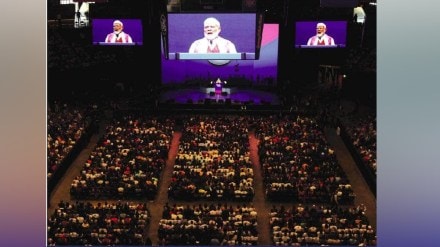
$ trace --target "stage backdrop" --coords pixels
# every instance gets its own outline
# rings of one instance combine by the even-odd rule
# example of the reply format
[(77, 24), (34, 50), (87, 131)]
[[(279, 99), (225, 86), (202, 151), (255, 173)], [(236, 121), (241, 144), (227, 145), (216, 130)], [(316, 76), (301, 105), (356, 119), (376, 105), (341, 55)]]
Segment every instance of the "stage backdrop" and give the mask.
[(197, 81), (204, 81), (207, 83), (218, 78), (232, 83), (228, 84), (232, 87), (234, 86), (234, 81), (239, 81), (248, 80), (252, 81), (254, 85), (266, 85), (270, 84), (275, 86), (277, 81), (278, 46), (279, 32), (279, 24), (264, 24), (263, 31), (260, 55), (260, 60), (236, 60), (224, 61), (220, 64), (217, 60), (212, 61), (206, 60), (166, 60), (162, 50), (162, 84), (182, 84)]

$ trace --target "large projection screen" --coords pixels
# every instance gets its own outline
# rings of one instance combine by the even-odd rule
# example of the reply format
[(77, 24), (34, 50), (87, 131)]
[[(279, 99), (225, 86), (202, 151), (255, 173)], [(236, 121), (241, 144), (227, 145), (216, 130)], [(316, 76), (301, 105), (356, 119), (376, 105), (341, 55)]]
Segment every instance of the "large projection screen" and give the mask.
[(261, 45), (260, 56), (260, 60), (222, 60), (222, 65), (209, 60), (166, 60), (162, 49), (162, 74), (161, 78), (164, 85), (177, 84), (184, 84), (194, 80), (204, 81), (209, 82), (219, 77), (226, 80), (233, 81), (236, 79), (244, 79), (252, 81), (256, 85), (264, 85), (270, 82), (275, 85), (277, 80), (278, 64), (279, 24), (264, 24)]
[[(256, 13), (168, 13), (168, 37), (169, 59), (174, 60), (190, 60), (205, 59), (216, 60), (220, 59), (250, 60), (255, 59), (256, 35)], [(235, 47), (236, 52), (232, 52), (228, 49), (221, 49), (224, 45), (217, 39), (212, 38), (215, 34), (215, 30), (208, 29), (209, 25), (205, 25), (208, 18), (215, 18), (220, 24), (219, 36), (231, 42)], [(203, 43), (205, 39), (211, 42), (212, 49), (207, 50), (206, 45), (195, 52), (189, 49), (195, 40), (199, 40)], [(218, 47), (212, 43), (219, 41)]]

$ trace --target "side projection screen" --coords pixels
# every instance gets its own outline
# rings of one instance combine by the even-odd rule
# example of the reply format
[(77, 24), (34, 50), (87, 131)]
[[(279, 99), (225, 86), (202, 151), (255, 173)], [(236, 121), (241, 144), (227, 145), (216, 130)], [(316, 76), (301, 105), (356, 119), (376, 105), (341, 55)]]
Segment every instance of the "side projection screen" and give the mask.
[(200, 59), (211, 60), (251, 60), (255, 59), (256, 43), (256, 13), (168, 13), (168, 38), (169, 60), (196, 60)]
[(121, 46), (128, 46), (143, 45), (143, 39), (142, 24), (141, 19), (92, 19), (92, 41), (94, 45)]
[(346, 46), (347, 21), (333, 21), (320, 20), (316, 21), (296, 21), (295, 44), (295, 48), (345, 48)]

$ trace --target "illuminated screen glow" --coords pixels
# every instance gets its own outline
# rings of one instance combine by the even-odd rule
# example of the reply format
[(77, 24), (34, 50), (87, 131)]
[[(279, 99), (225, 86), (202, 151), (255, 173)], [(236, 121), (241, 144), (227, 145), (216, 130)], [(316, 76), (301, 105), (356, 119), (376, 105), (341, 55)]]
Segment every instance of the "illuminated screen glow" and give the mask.
[[(94, 45), (137, 45), (143, 45), (143, 40), (142, 23), (140, 19), (119, 19), (115, 18), (115, 19), (92, 19), (92, 40)], [(133, 43), (129, 44), (123, 43), (105, 43), (106, 35), (113, 32), (113, 21), (118, 20), (123, 23), (123, 31), (131, 36)]]
[[(169, 59), (183, 60), (188, 59), (236, 59), (240, 60), (247, 59), (255, 59), (256, 33), (256, 13), (168, 13), (168, 37)], [(220, 23), (221, 28), (219, 36), (231, 41), (235, 46), (237, 53), (228, 53), (221, 51), (217, 51), (220, 53), (210, 53), (206, 51), (194, 53), (190, 52), (191, 44), (195, 41), (204, 37), (204, 21), (210, 17), (215, 17)]]
[[(295, 43), (295, 48), (342, 48), (346, 47), (346, 39), (347, 25), (347, 21), (335, 21), (319, 20), (317, 21), (300, 21), (296, 22)], [(331, 36), (334, 40), (335, 44), (334, 46), (323, 46), (319, 45), (309, 46), (307, 45), (309, 38), (316, 35), (317, 25), (319, 23), (324, 23), (326, 26), (326, 34)]]
[(259, 83), (264, 84), (265, 80), (269, 79), (276, 83), (277, 79), (278, 48), (279, 38), (279, 24), (264, 24), (263, 29), (260, 54), (260, 60), (232, 60), (228, 61), (223, 65), (216, 65), (207, 60), (166, 60), (162, 49), (162, 84), (182, 84), (190, 80), (197, 79), (209, 81), (219, 78), (226, 80), (233, 78), (244, 78), (252, 80), (257, 85)]

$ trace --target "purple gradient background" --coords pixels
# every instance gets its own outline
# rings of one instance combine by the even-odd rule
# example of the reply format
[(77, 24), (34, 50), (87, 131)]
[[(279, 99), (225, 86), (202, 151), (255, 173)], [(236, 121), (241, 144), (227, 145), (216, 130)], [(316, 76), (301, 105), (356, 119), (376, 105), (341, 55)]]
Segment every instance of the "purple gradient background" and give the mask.
[(219, 35), (229, 40), (234, 43), (238, 52), (241, 53), (245, 52), (250, 53), (255, 53), (256, 37), (256, 13), (221, 13), (202, 13), (178, 14), (168, 13), (168, 39), (169, 51), (170, 53), (183, 52), (187, 53), (192, 42), (203, 37), (203, 24), (205, 19), (209, 17), (214, 17), (218, 19), (221, 25), (221, 31)]
[[(295, 25), (296, 25), (295, 40), (295, 46), (302, 45), (307, 45), (307, 42), (310, 37), (316, 35), (316, 24), (322, 22), (326, 24), (327, 29), (326, 33), (334, 38), (336, 45), (340, 45), (345, 47), (346, 43), (347, 21), (335, 21), (319, 20), (317, 21), (297, 21)], [(316, 46), (317, 49), (322, 47)]]
[[(117, 19), (92, 19), (92, 36), (93, 44), (96, 44), (96, 42), (104, 42), (107, 34), (111, 33), (113, 30), (113, 21)], [(138, 45), (143, 45), (143, 36), (142, 23), (140, 19), (119, 19), (124, 25), (123, 31), (127, 33), (131, 36), (133, 41)]]
[(238, 77), (253, 78), (256, 82), (258, 74), (260, 78), (260, 82), (264, 78), (273, 78), (274, 85), (276, 85), (277, 75), (279, 24), (264, 24), (262, 38), (262, 43), (259, 60), (231, 60), (227, 65), (217, 66), (212, 64), (206, 60), (166, 60), (162, 52), (162, 84), (180, 84), (189, 79), (199, 78), (208, 81), (210, 81), (220, 77), (224, 80), (227, 80), (232, 77)]

